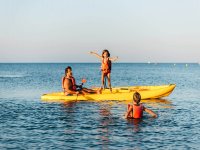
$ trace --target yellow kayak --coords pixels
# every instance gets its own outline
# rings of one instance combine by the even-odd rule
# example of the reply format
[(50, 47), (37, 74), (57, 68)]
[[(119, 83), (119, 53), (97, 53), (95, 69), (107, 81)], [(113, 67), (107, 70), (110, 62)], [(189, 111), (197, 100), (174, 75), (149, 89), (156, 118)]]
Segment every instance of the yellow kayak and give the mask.
[(77, 95), (66, 96), (63, 92), (58, 92), (47, 94), (42, 95), (40, 99), (50, 101), (61, 100), (65, 101), (82, 100), (100, 101), (102, 100), (114, 100), (121, 101), (128, 100), (132, 100), (133, 94), (136, 91), (140, 93), (142, 99), (152, 99), (165, 97), (169, 95), (173, 91), (176, 86), (175, 84), (172, 84), (168, 85), (150, 86), (138, 86), (120, 87), (116, 87), (112, 88), (112, 94), (109, 89), (106, 89), (102, 91), (102, 94), (97, 94)]

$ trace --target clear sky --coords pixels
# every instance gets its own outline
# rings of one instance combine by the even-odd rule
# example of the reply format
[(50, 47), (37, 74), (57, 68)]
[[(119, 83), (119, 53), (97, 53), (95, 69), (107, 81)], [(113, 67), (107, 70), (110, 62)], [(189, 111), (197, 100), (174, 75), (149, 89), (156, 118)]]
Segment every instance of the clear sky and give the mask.
[(119, 56), (119, 62), (200, 62), (200, 0), (0, 0), (0, 62), (99, 62), (96, 58), (90, 55), (89, 51), (96, 50), (100, 55), (103, 49), (108, 49), (112, 56)]

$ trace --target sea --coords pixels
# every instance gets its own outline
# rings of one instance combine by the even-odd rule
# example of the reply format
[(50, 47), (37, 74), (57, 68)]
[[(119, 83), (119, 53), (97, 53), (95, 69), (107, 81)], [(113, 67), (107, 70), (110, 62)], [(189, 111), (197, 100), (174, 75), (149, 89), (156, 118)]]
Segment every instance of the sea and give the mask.
[(5, 150), (9, 149), (20, 150), (35, 149), (50, 150), (87, 149), (113, 150), (120, 149), (124, 150), (133, 149), (137, 150), (152, 149), (170, 149), (177, 150), (199, 149), (200, 145), (200, 67), (199, 63), (115, 63), (112, 65), (111, 82), (113, 87), (118, 86), (155, 85), (176, 84), (176, 87), (170, 96), (159, 99), (146, 100), (142, 101), (143, 105), (158, 114), (158, 118), (153, 118), (148, 114), (144, 112), (144, 117), (140, 120), (128, 120), (124, 118), (128, 102), (112, 101), (105, 100), (100, 102), (90, 101), (73, 101), (69, 102), (59, 101), (47, 101), (41, 100), (41, 96), (46, 93), (62, 91), (61, 83), (61, 79), (64, 75), (64, 71), (67, 66), (72, 66), (73, 74), (76, 79), (77, 84), (81, 83), (81, 79), (84, 78), (88, 81), (83, 85), (88, 88), (101, 86), (101, 72), (99, 63), (0, 63), (0, 149)]

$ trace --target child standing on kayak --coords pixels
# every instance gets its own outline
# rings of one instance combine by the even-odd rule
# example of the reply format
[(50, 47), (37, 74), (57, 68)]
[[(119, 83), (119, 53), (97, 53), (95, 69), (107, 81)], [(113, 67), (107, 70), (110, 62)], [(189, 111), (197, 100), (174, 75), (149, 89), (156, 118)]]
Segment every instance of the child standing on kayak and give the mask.
[(108, 80), (108, 85), (110, 89), (110, 91), (112, 91), (111, 86), (111, 69), (112, 61), (116, 61), (118, 58), (119, 57), (110, 58), (110, 54), (108, 50), (106, 49), (104, 50), (103, 51), (101, 56), (95, 52), (90, 51), (92, 52), (89, 53), (92, 54), (101, 60), (102, 64), (101, 62), (101, 69), (102, 73), (101, 78), (102, 86), (105, 90), (106, 86), (104, 85), (106, 85), (104, 79), (107, 78)]
[(125, 113), (125, 118), (127, 119), (131, 118), (132, 119), (138, 119), (142, 118), (143, 114), (143, 110), (144, 111), (150, 114), (151, 116), (156, 118), (157, 116), (158, 115), (151, 110), (143, 106), (141, 102), (140, 104), (141, 96), (138, 92), (135, 92), (133, 95), (133, 105), (128, 104), (127, 111), (126, 115)]

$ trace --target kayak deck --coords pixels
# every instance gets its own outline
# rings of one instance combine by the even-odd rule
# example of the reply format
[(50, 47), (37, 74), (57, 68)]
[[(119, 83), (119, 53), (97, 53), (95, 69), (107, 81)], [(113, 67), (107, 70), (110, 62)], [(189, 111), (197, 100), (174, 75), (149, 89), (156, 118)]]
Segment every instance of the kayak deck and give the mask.
[(120, 87), (116, 87), (112, 88), (112, 94), (109, 89), (106, 89), (102, 91), (102, 94), (96, 94), (76, 95), (67, 96), (62, 92), (56, 92), (42, 95), (41, 98), (43, 100), (53, 100), (51, 101), (58, 100), (70, 101), (77, 100), (90, 100), (94, 101), (109, 100), (116, 100), (121, 101), (128, 100), (132, 100), (133, 94), (133, 93), (137, 91), (138, 92), (141, 94), (141, 99), (152, 99), (165, 97), (171, 94), (171, 93), (174, 89), (177, 86), (174, 84), (170, 84), (168, 85), (150, 86), (134, 86)]

